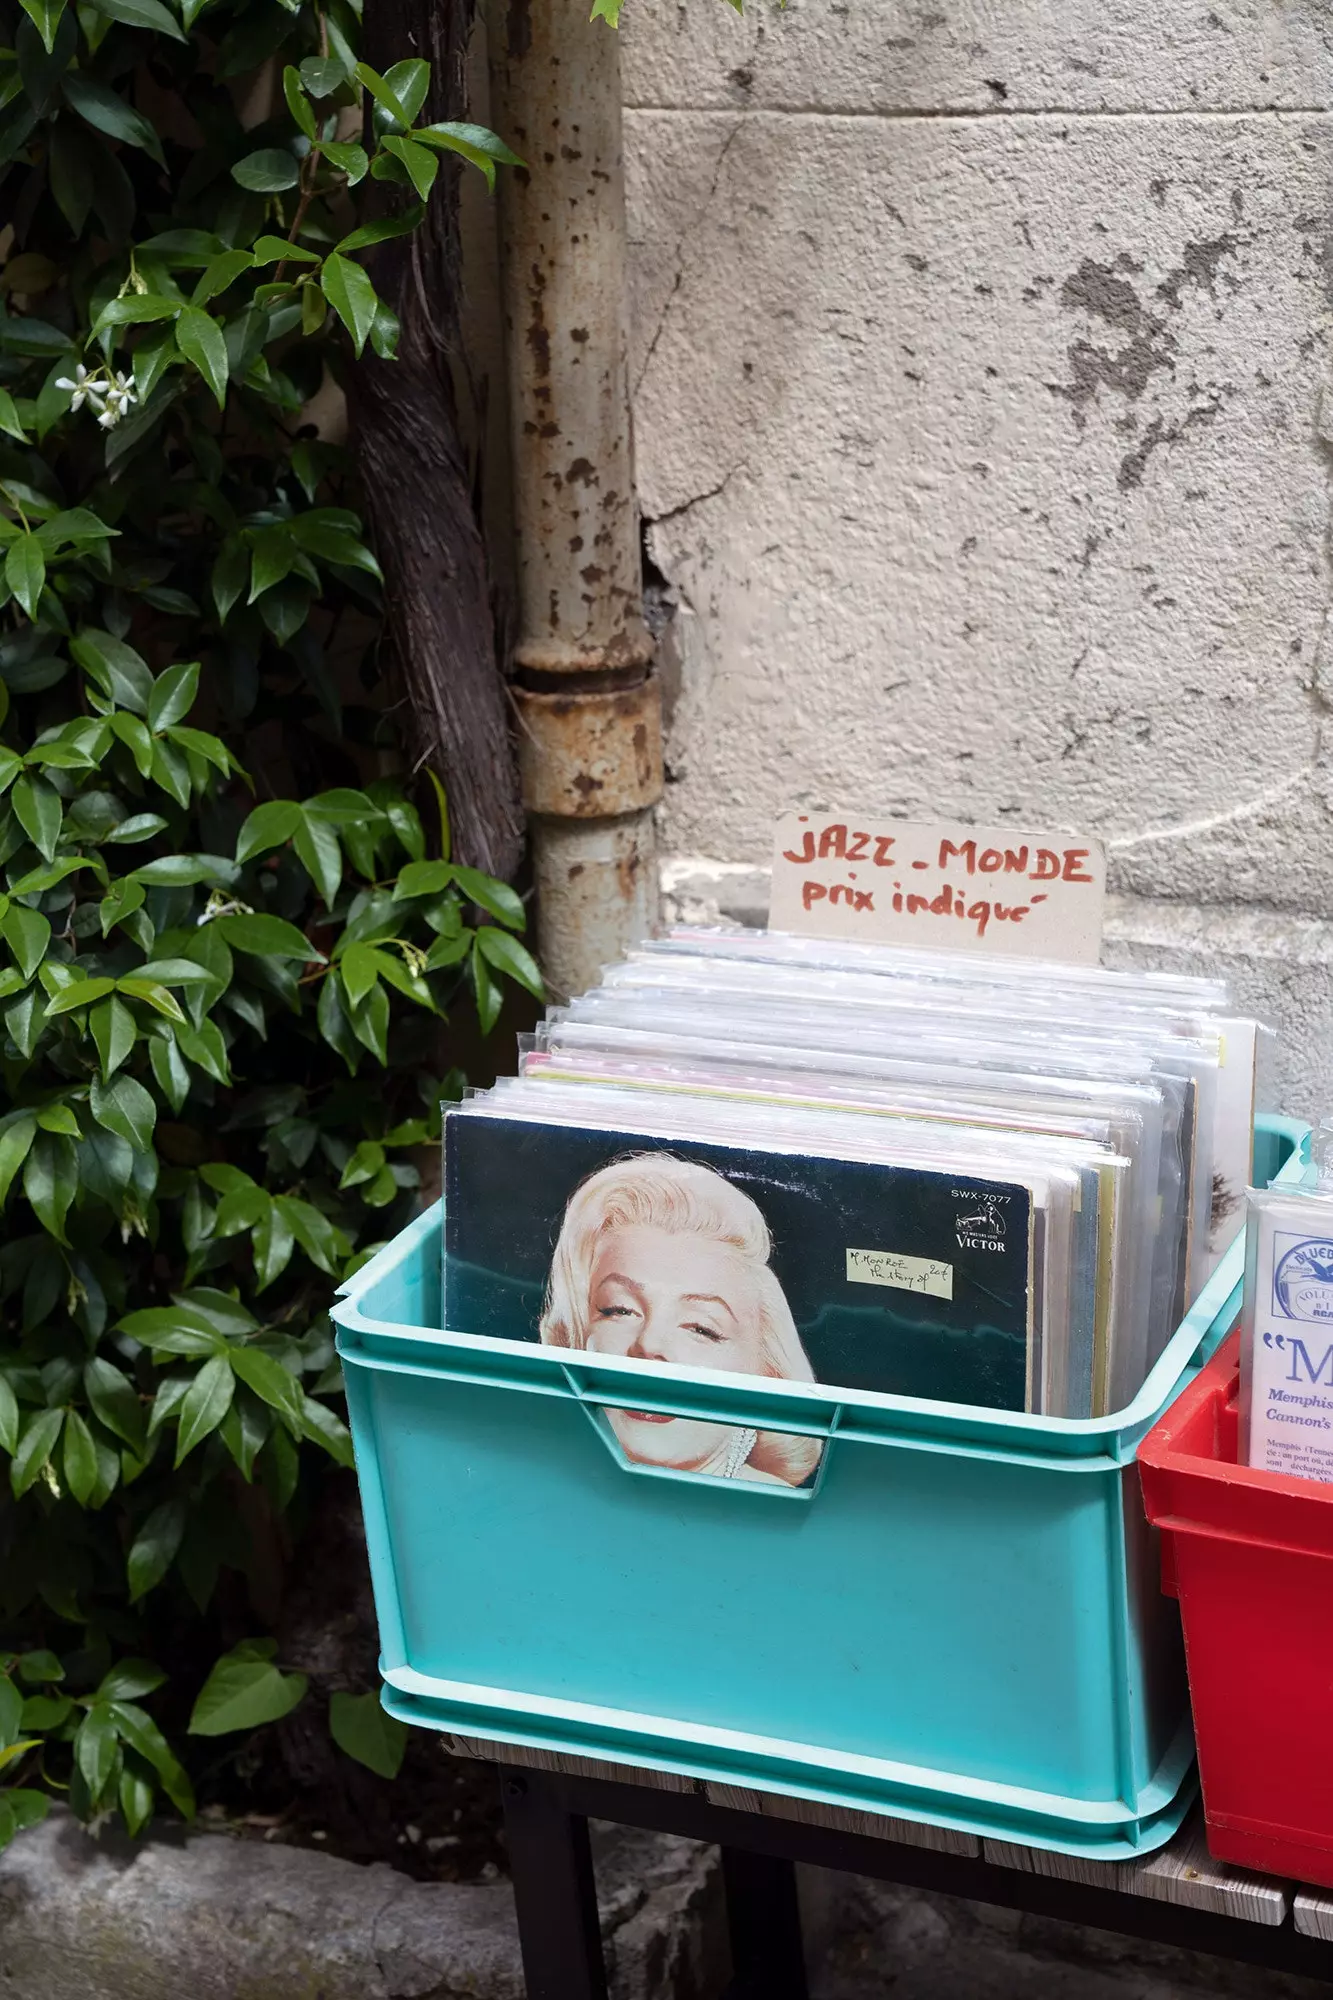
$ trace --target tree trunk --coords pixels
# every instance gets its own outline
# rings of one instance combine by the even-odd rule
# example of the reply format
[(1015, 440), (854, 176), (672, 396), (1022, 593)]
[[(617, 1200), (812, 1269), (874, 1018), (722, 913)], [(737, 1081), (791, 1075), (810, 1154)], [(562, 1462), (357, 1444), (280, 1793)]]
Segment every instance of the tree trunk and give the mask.
[[(522, 853), (523, 827), (508, 700), (499, 668), (486, 558), (460, 434), (450, 358), (458, 356), (461, 271), (458, 219), (459, 162), (444, 154), (424, 224), (412, 237), (388, 242), (371, 255), (376, 288), (402, 322), (397, 360), (382, 362), (368, 350), (353, 371), (349, 401), (362, 485), (385, 581), (386, 624), (411, 716), (406, 738), (415, 764), (437, 770), (448, 794), (457, 859), (509, 879)], [(365, 59), (379, 72), (412, 55), (431, 63), (431, 88), (418, 122), (466, 118), (466, 59), (473, 0), (371, 0), (364, 19)], [(399, 204), (399, 191), (385, 189), (385, 206)]]

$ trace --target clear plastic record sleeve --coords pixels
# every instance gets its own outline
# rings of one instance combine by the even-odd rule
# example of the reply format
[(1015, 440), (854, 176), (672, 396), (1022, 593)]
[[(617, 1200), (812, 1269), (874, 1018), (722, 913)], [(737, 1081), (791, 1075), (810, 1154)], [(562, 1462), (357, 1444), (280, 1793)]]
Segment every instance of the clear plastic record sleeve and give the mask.
[[(786, 1104), (827, 1112), (852, 1111), (902, 1128), (926, 1145), (968, 1149), (973, 1160), (989, 1145), (1014, 1162), (1048, 1171), (1054, 1182), (1050, 1225), (1042, 1213), (1036, 1263), (1041, 1303), (1036, 1319), (1038, 1349), (1030, 1408), (1074, 1417), (1093, 1414), (1096, 1371), (1112, 1351), (1117, 1329), (1138, 1307), (1130, 1253), (1137, 1239), (1125, 1216), (1144, 1202), (1122, 1149), (1125, 1127), (1105, 1117), (1072, 1117), (1066, 1107), (1042, 1117), (1028, 1103), (980, 1102), (974, 1079), (971, 1097), (943, 1088), (907, 1087), (871, 1077), (830, 1079), (813, 1068), (755, 1070), (735, 1048), (731, 1060), (707, 1060), (685, 1040), (678, 1043), (674, 1062), (659, 1051), (653, 1059), (558, 1048), (558, 1027), (523, 1058), (523, 1074), (537, 1083), (579, 1083), (592, 1088), (633, 1088), (740, 1105)], [(1070, 1146), (1051, 1146), (1049, 1139), (1074, 1141)]]
[(1062, 1074), (1156, 1078), (1171, 1104), (1172, 1145), (1163, 1160), (1162, 1209), (1133, 1255), (1153, 1259), (1147, 1282), (1150, 1303), (1104, 1355), (1093, 1406), (1099, 1411), (1131, 1396), (1206, 1276), (1213, 1130), (1221, 1040), (1215, 1021), (1185, 1011), (1186, 991), (1139, 1012), (1090, 1000), (1080, 1009), (1034, 1004), (1043, 987), (1009, 978), (997, 994), (986, 970), (975, 976), (901, 977), (893, 970), (901, 954), (886, 950), (876, 972), (821, 971), (804, 966), (654, 952), (646, 947), (608, 970), (604, 986), (572, 1004), (572, 1017), (608, 1021), (677, 1020), (701, 1029), (724, 1018), (751, 1034), (770, 1032), (826, 1045), (907, 1049), (985, 1068), (1000, 1061)]
[(1246, 1191), (1246, 1264), (1241, 1318), (1238, 1460), (1271, 1472), (1327, 1483), (1333, 1480), (1333, 1121), (1323, 1119), (1316, 1133), (1303, 1187), (1287, 1185)]
[[(956, 1076), (971, 1071), (980, 1087), (992, 1084), (1000, 1063), (1014, 1079), (1027, 1074), (1029, 1089), (1065, 1086), (1075, 1094), (1092, 1079), (1134, 1090), (1148, 1081), (1166, 1106), (1170, 1132), (1166, 1147), (1154, 1142), (1150, 1158), (1141, 1163), (1134, 1194), (1139, 1224), (1120, 1224), (1123, 1202), (1113, 1210), (1114, 1305), (1101, 1311), (1108, 1331), (1098, 1342), (1090, 1412), (1101, 1415), (1153, 1346), (1159, 1351), (1180, 1316), (1182, 1219), (1187, 1203), (1184, 1123), (1191, 1104), (1187, 1082), (1170, 1073), (1151, 1079), (1151, 1048), (1093, 1036), (1071, 1045), (1045, 1029), (1018, 1022), (984, 1023), (929, 1011), (867, 1006), (849, 1015), (830, 992), (823, 1005), (788, 994), (718, 992), (685, 984), (678, 990), (616, 984), (583, 996), (553, 1018), (546, 1032), (556, 1036), (623, 1028), (732, 1039), (757, 1051), (772, 1037), (806, 1051), (814, 1065), (830, 1050), (861, 1061), (882, 1061), (925, 1082), (940, 1065)], [(1144, 1177), (1156, 1160), (1158, 1177), (1155, 1192)], [(1077, 1398), (1067, 1412), (1087, 1414)]]
[[(522, 1073), (449, 1113), (445, 1124), (447, 1314), (454, 1328), (595, 1351), (628, 1364), (690, 1365), (1074, 1418), (1103, 1415), (1129, 1403), (1205, 1276), (1218, 1220), (1217, 1172), (1242, 1160), (1247, 1116), (1236, 1029), (1218, 982), (746, 932), (679, 931), (644, 945), (606, 972), (601, 986), (552, 1011), (523, 1049)], [(612, 1429), (629, 1457), (728, 1478), (813, 1478), (778, 1441), (634, 1410), (630, 1389)]]
[[(1082, 1345), (1091, 1352), (1098, 1334), (1098, 1283), (1104, 1309), (1110, 1280), (1099, 1255), (1098, 1204), (1125, 1163), (1073, 1142), (1052, 1144), (924, 1126), (904, 1130), (859, 1115), (772, 1104), (676, 1099), (529, 1079), (468, 1103), (446, 1121), (446, 1300), (451, 1324), (482, 1332), (457, 1281), (458, 1264), (471, 1262), (459, 1234), (477, 1199), (464, 1170), (467, 1120), (519, 1120), (549, 1134), (540, 1141), (510, 1136), (511, 1160), (541, 1156), (540, 1182), (548, 1191), (559, 1182), (555, 1151), (585, 1157), (588, 1143), (568, 1136), (572, 1125), (620, 1135), (613, 1143), (621, 1155), (641, 1147), (667, 1148), (699, 1163), (699, 1145), (727, 1146), (731, 1178), (761, 1188), (755, 1199), (790, 1208), (791, 1191), (819, 1175), (820, 1203), (806, 1191), (799, 1226), (775, 1239), (792, 1270), (812, 1256), (826, 1275), (832, 1257), (840, 1290), (824, 1299), (829, 1315), (857, 1303), (857, 1322), (882, 1336), (877, 1350), (864, 1346), (855, 1365), (824, 1362), (817, 1379), (1014, 1409), (1060, 1407), (1069, 1394), (1070, 1323), (1081, 1311)], [(998, 1332), (1015, 1339), (1016, 1273), (1022, 1272), (1022, 1359), (1011, 1349), (1003, 1389), (995, 1372)], [(521, 1217), (528, 1204), (525, 1181), (516, 1168), (503, 1204)], [(970, 1312), (981, 1345), (959, 1341)], [(902, 1297), (909, 1301), (912, 1337), (904, 1342)], [(543, 1240), (543, 1223), (535, 1213), (528, 1219)], [(951, 1332), (941, 1349), (940, 1324)]]
[(678, 925), (661, 937), (643, 941), (638, 953), (707, 956), (836, 971), (863, 971), (890, 976), (906, 974), (934, 982), (1062, 994), (1082, 1004), (1225, 1011), (1229, 996), (1224, 982), (1195, 976), (1143, 970), (1124, 971), (1035, 959), (981, 958), (932, 949), (894, 946), (740, 928), (707, 928)]
[[(1034, 1319), (1032, 1190), (1024, 1183), (607, 1127), (464, 1111), (446, 1121), (446, 1322), (483, 1335), (534, 1341), (628, 1359), (1021, 1410), (1028, 1406)], [(621, 1440), (632, 1457), (685, 1449), (680, 1469), (710, 1470), (687, 1455), (712, 1439), (670, 1434), (630, 1412)]]
[[(654, 973), (633, 970), (668, 960), (697, 964), (689, 982), (709, 963), (734, 986), (761, 967), (766, 980), (813, 973), (842, 982), (827, 989), (845, 996), (866, 995), (877, 980), (902, 997), (935, 995), (945, 1006), (980, 1007), (996, 1019), (1017, 1008), (1025, 1018), (1044, 1015), (1077, 1035), (1093, 1029), (1120, 1036), (1150, 1033), (1164, 1060), (1166, 1045), (1176, 1044), (1175, 1055), (1194, 1050), (1187, 1075), (1195, 1089), (1181, 1116), (1182, 1146), (1194, 1169), (1184, 1201), (1187, 1242), (1171, 1304), (1177, 1317), (1206, 1280), (1219, 1253), (1218, 1191), (1211, 1174), (1215, 1163), (1229, 1184), (1242, 1189), (1250, 1167), (1244, 1135), (1239, 1136), (1220, 1077), (1229, 1030), (1257, 1037), (1261, 1073), (1271, 1067), (1272, 1034), (1257, 1024), (1227, 1018), (1227, 986), (1218, 980), (1160, 972), (1132, 972), (1000, 958), (978, 959), (953, 953), (752, 931), (712, 931), (678, 927), (662, 938), (647, 941), (608, 977), (614, 980), (652, 979)], [(1250, 1096), (1251, 1121), (1258, 1095)]]

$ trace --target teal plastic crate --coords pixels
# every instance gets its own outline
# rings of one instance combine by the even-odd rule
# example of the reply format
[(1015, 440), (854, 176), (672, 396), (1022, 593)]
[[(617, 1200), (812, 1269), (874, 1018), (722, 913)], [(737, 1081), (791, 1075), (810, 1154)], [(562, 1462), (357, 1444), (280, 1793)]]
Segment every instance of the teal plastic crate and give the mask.
[[(346, 1285), (336, 1309), (381, 1636), (385, 1707), (406, 1722), (586, 1757), (674, 1771), (1106, 1859), (1134, 1856), (1169, 1839), (1193, 1797), (1193, 1749), (1176, 1604), (1161, 1594), (1155, 1541), (1144, 1519), (1133, 1460), (1138, 1442), (1231, 1327), (1239, 1306), (1243, 1245), (1234, 1244), (1130, 1407), (1107, 1420), (1057, 1420), (810, 1385), (765, 1383), (440, 1330), (440, 1206), (422, 1216)], [(818, 1484), (802, 1490), (632, 1467), (617, 1450), (605, 1406), (646, 1408), (827, 1438)], [(1256, 1180), (1290, 1169), (1306, 1127), (1267, 1119), (1256, 1139)]]

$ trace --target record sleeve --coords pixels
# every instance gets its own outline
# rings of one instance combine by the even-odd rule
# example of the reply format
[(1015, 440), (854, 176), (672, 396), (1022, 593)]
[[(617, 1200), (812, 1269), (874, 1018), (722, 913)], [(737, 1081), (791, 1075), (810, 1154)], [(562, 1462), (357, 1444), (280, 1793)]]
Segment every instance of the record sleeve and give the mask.
[[(500, 1115), (475, 1099), (445, 1120), (445, 1325), (458, 1332), (546, 1344), (656, 1363), (855, 1388), (1018, 1411), (1028, 1406), (1035, 1309), (1034, 1205), (1031, 1187), (1002, 1178)], [(720, 1426), (625, 1409), (610, 1414), (618, 1443), (631, 1460), (728, 1477), (777, 1477), (798, 1485), (813, 1475), (819, 1454), (809, 1439), (787, 1441), (804, 1449), (785, 1470), (762, 1438), (733, 1466), (744, 1433), (724, 1444)]]

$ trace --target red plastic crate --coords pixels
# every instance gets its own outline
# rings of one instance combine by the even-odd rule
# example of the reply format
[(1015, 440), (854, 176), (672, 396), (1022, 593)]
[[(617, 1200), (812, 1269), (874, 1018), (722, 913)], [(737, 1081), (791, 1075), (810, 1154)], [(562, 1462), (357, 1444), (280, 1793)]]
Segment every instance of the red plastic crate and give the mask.
[(1180, 1600), (1209, 1844), (1213, 1856), (1273, 1874), (1333, 1887), (1333, 1486), (1237, 1465), (1239, 1333), (1233, 1335), (1142, 1441), (1138, 1455), (1147, 1516), (1163, 1533), (1163, 1589)]

